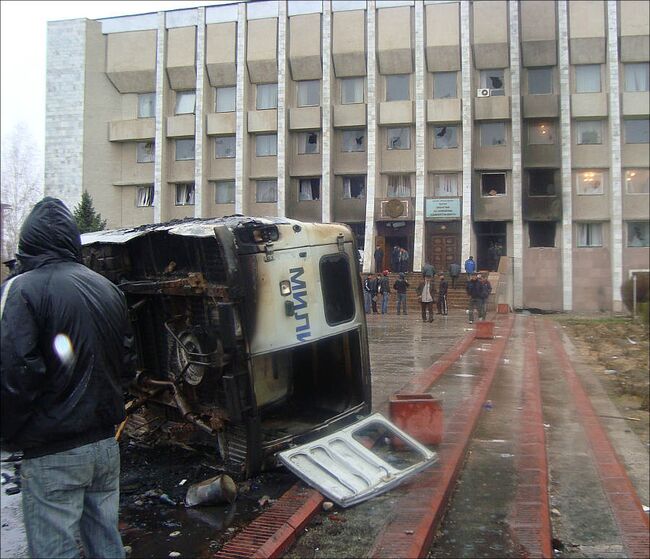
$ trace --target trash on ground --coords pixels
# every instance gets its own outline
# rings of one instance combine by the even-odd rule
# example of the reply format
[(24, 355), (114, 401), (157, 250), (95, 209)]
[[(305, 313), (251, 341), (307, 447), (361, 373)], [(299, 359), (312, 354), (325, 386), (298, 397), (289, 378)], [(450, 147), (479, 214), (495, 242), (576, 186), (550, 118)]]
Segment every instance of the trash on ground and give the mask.
[(162, 494), (159, 498), (162, 503), (172, 506), (176, 506), (178, 504), (166, 494)]
[(328, 511), (332, 509), (334, 505), (331, 501), (324, 501), (322, 505), (322, 509), (325, 511)]
[(605, 374), (609, 375), (614, 374), (618, 374), (618, 371), (617, 371), (613, 369), (607, 369), (606, 371), (605, 369)]
[(650, 507), (646, 506), (647, 505), (642, 505), (643, 511), (646, 512), (650, 512)]
[(263, 507), (264, 506), (270, 503), (271, 501), (270, 497), (268, 495), (264, 495), (263, 497), (258, 500), (258, 504)]
[(181, 553), (176, 551), (171, 551), (168, 556), (171, 558), (181, 557)]
[(237, 486), (231, 477), (227, 475), (220, 475), (205, 480), (190, 486), (185, 497), (185, 506), (188, 507), (211, 503), (233, 503), (237, 497)]
[(555, 508), (553, 508), (552, 510), (551, 508), (551, 513), (556, 516), (561, 516), (561, 514), (559, 510)]
[(169, 534), (169, 537), (173, 537), (173, 538), (177, 537), (181, 535), (181, 532), (179, 531), (174, 531)]
[(491, 400), (487, 400), (483, 405), (484, 409), (489, 410), (493, 409), (493, 405)]
[(183, 486), (187, 481), (187, 479), (184, 479), (180, 481), (178, 485), (181, 486)]
[(634, 345), (638, 344), (638, 342), (633, 340), (628, 337), (627, 338), (627, 339), (629, 343)]

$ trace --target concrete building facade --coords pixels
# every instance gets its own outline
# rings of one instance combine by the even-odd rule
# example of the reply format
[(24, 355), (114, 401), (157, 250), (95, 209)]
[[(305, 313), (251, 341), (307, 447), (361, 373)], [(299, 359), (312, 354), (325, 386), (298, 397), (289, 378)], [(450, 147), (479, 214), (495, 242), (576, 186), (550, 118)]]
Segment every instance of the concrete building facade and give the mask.
[(86, 189), (111, 228), (189, 217), (204, 217), (235, 214), (285, 216), (307, 221), (342, 222), (351, 225), (364, 252), (364, 271), (374, 270), (373, 250), (384, 246), (384, 267), (391, 268), (391, 248), (398, 245), (410, 252), (409, 268), (418, 271), (426, 260), (442, 270), (473, 255), (482, 270), (493, 266), (494, 245), (508, 258), (513, 275), (512, 306), (556, 310), (621, 310), (620, 284), (633, 272), (649, 269), (649, 4), (635, 0), (525, 1), (507, 0), (441, 1), (396, 0), (275, 0), (243, 2), (99, 20), (73, 20), (48, 23), (45, 193), (60, 196), (73, 207)]

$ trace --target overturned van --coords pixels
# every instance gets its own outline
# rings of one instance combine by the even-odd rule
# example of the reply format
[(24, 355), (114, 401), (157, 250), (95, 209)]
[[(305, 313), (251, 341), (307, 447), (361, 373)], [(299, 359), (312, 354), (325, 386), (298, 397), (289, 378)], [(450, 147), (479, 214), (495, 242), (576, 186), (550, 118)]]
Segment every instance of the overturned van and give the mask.
[(227, 470), (239, 476), (251, 475), (272, 463), (275, 452), (337, 430), (370, 412), (370, 371), (366, 328), (355, 242), (349, 227), (338, 224), (303, 223), (287, 219), (236, 216), (210, 219), (192, 219), (82, 235), (84, 263), (117, 284), (126, 295), (136, 336), (139, 374), (131, 390), (133, 416), (129, 423), (132, 435), (165, 438), (188, 446), (209, 445), (220, 453)]

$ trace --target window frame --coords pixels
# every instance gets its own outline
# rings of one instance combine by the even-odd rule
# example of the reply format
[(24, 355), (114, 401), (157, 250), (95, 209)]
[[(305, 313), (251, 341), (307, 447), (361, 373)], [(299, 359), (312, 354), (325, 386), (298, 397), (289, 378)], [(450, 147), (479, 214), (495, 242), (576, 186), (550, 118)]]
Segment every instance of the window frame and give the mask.
[[(316, 202), (320, 201), (322, 192), (321, 193), (322, 184), (321, 177), (299, 177), (298, 182), (297, 199), (299, 203), (306, 202)], [(308, 186), (311, 192), (310, 191), (311, 198), (303, 198), (303, 185), (307, 187)], [(316, 187), (316, 197), (314, 197), (314, 187)], [(314, 183), (315, 180), (318, 183)]]
[[(392, 173), (387, 175), (386, 186), (386, 198), (409, 198), (413, 196), (413, 186), (411, 178), (411, 173)], [(408, 184), (408, 194), (400, 194), (397, 190), (391, 195), (391, 188), (404, 188), (407, 184), (401, 185), (391, 185), (391, 179), (395, 179), (397, 177), (401, 177), (409, 180), (403, 182)]]
[[(155, 142), (151, 141), (144, 142), (136, 142), (136, 163), (141, 164), (151, 163), (155, 162)], [(146, 146), (151, 146), (149, 152), (149, 156), (147, 159), (147, 150)]]
[[(270, 110), (277, 109), (277, 82), (268, 82), (270, 83), (256, 84), (256, 97), (255, 101), (256, 105), (256, 110)], [(274, 95), (275, 102), (271, 105), (267, 106), (260, 106), (260, 88), (270, 88), (271, 86), (275, 86), (275, 90)]]
[[(230, 113), (236, 111), (236, 86), (223, 86), (221, 87), (215, 87), (215, 113)], [(233, 108), (221, 109), (219, 108), (219, 104), (220, 92), (224, 92), (226, 90), (232, 90), (232, 105), (228, 105)]]
[[(505, 171), (492, 171), (488, 172), (480, 172), (480, 181), (479, 185), (480, 189), (480, 194), (482, 198), (491, 198), (507, 196), (508, 195), (507, 174)], [(503, 193), (493, 188), (487, 191), (487, 185), (484, 185), (484, 176), (503, 176)], [(488, 194), (493, 191), (491, 190), (495, 190), (495, 195)]]
[[(496, 147), (503, 147), (508, 146), (508, 136), (506, 122), (504, 121), (489, 121), (487, 122), (480, 122), (479, 127), (479, 132), (480, 146), (483, 147), (493, 148)], [(487, 131), (489, 127), (494, 127), (499, 125), (503, 130), (503, 143), (496, 143), (484, 144), (484, 131)]]
[[(236, 135), (225, 135), (221, 136), (215, 136), (215, 159), (230, 159), (236, 157)], [(232, 155), (220, 155), (218, 151), (219, 149), (220, 141), (226, 140), (224, 139), (232, 140)]]
[[(384, 76), (385, 92), (385, 102), (406, 101), (411, 100), (411, 74), (388, 74)], [(395, 84), (398, 82), (402, 82), (402, 87), (405, 82), (407, 87), (406, 97), (401, 97), (401, 87), (399, 87), (397, 91), (391, 91), (391, 84)]]
[[(650, 222), (647, 220), (630, 220), (625, 222), (627, 223), (626, 231), (626, 248), (640, 248), (647, 249), (650, 245)], [(643, 232), (645, 240), (645, 244), (630, 244), (630, 230), (632, 226), (637, 226), (642, 225), (645, 230)], [(641, 242), (643, 243), (643, 237), (640, 237)]]
[[(340, 101), (341, 105), (346, 105), (361, 104), (365, 102), (365, 77), (347, 77), (345, 78), (340, 78), (339, 84), (340, 88)], [(345, 92), (350, 90), (346, 89), (345, 85), (352, 82), (360, 82), (360, 100), (353, 100), (354, 101), (345, 100)], [(358, 93), (355, 86), (355, 93)], [(355, 96), (355, 99), (359, 98)]]
[[(626, 194), (634, 196), (639, 195), (648, 195), (650, 192), (650, 169), (646, 168), (624, 168), (624, 178), (626, 186), (625, 190)], [(628, 173), (634, 173), (631, 178), (635, 177), (639, 172), (645, 173), (647, 178), (645, 183), (646, 187), (646, 191), (636, 192), (630, 192), (630, 184), (632, 181), (627, 177)]]
[[(624, 92), (629, 93), (644, 93), (650, 91), (650, 62), (636, 62), (624, 63)], [(628, 89), (629, 82), (628, 75), (628, 69), (633, 66), (640, 66), (645, 68), (645, 89), (638, 89), (634, 88)]]
[[(605, 172), (602, 170), (589, 170), (584, 170), (575, 172), (575, 191), (577, 196), (600, 196), (605, 194), (605, 186), (604, 182), (605, 178)], [(591, 191), (586, 189), (586, 185), (591, 182), (598, 183), (597, 189), (591, 189)], [(590, 178), (594, 180), (587, 180)]]
[[(297, 107), (310, 107), (319, 106), (321, 103), (321, 80), (302, 80), (296, 82), (296, 101)], [(317, 84), (318, 93), (316, 103), (311, 97), (315, 94), (315, 90), (308, 91), (303, 91), (303, 88), (309, 88), (315, 84)]]
[[(196, 154), (196, 145), (195, 138), (176, 138), (174, 143), (175, 145), (175, 161), (190, 161), (195, 160)], [(183, 142), (183, 145), (192, 145), (192, 153), (191, 157), (179, 157), (179, 144)]]
[[(556, 128), (555, 123), (549, 120), (532, 120), (528, 122), (527, 140), (529, 145), (554, 145), (556, 142)], [(534, 137), (542, 139), (544, 138), (544, 133), (543, 131), (537, 134), (533, 134), (535, 129), (545, 128), (547, 127), (548, 136), (547, 137), (550, 141), (542, 142), (544, 141), (533, 141)]]
[[(214, 203), (219, 205), (234, 204), (236, 196), (236, 183), (235, 179), (220, 179), (214, 181)], [(232, 197), (228, 197), (228, 202), (221, 202), (217, 200), (217, 194), (219, 187), (224, 185), (232, 185)]]
[[(195, 114), (196, 110), (196, 90), (181, 90), (176, 92), (174, 110), (174, 115)], [(184, 109), (181, 113), (179, 106), (184, 97), (191, 95), (193, 99), (192, 106), (192, 110), (188, 111)]]
[[(254, 181), (256, 186), (255, 199), (256, 203), (266, 203), (264, 204), (273, 203), (277, 203), (278, 193), (278, 183), (277, 178), (270, 178), (268, 179), (257, 179)], [(274, 189), (274, 200), (260, 200), (259, 192), (259, 188), (262, 183), (274, 184), (275, 188)]]
[[(135, 206), (139, 208), (153, 207), (154, 203), (155, 190), (153, 185), (140, 185), (136, 187)], [(139, 204), (140, 193), (146, 189), (150, 194), (145, 195), (145, 200), (148, 199), (149, 203), (147, 204)]]
[[(277, 133), (266, 133), (262, 134), (255, 134), (255, 153), (256, 157), (272, 157), (277, 156)], [(269, 139), (274, 138), (275, 140), (273, 153), (260, 153), (262, 145), (260, 141), (263, 138)]]
[[(458, 71), (447, 71), (445, 72), (433, 72), (432, 81), (432, 91), (433, 99), (458, 99)], [(442, 77), (443, 75), (450, 78), (453, 74), (453, 84), (454, 88), (453, 90), (454, 96), (446, 96), (448, 95), (441, 96), (437, 95), (439, 88), (436, 87), (437, 77)], [(440, 84), (444, 86), (439, 89), (445, 89), (445, 85), (450, 85), (448, 84)]]
[[(353, 295), (351, 269), (349, 256), (343, 252), (339, 252), (334, 254), (325, 255), (320, 258), (319, 265), (319, 276), (321, 285), (323, 302), (323, 311), (326, 322), (331, 327), (350, 322), (354, 319), (357, 313), (357, 306)], [(323, 269), (331, 261), (342, 261), (346, 266), (347, 271), (343, 270), (344, 274), (333, 274), (331, 270)], [(339, 306), (345, 305), (345, 315), (339, 310), (337, 315), (332, 314), (332, 301), (337, 301)], [(339, 281), (345, 277), (345, 282)]]
[[(430, 183), (431, 193), (433, 198), (455, 198), (459, 197), (459, 173), (432, 173), (431, 176)], [(449, 194), (443, 193), (442, 188), (440, 185), (439, 177), (455, 177), (455, 194)]]
[[(297, 141), (297, 151), (298, 155), (316, 155), (320, 154), (321, 150), (321, 146), (320, 131), (306, 131), (297, 133), (296, 137)], [(313, 134), (317, 138), (315, 143), (316, 147), (316, 151), (307, 151), (306, 146), (310, 144), (308, 141)]]
[[(480, 72), (479, 79), (482, 89), (490, 89), (490, 96), (506, 96), (506, 91), (505, 68), (493, 68), (491, 69), (481, 69)], [(490, 73), (501, 74), (492, 76), (492, 77), (496, 77), (501, 80), (502, 84), (502, 88), (495, 88), (490, 86), (489, 83)]]
[[(601, 93), (603, 89), (602, 70), (602, 64), (578, 64), (574, 66), (574, 82), (575, 80), (574, 91), (576, 94), (597, 93)], [(586, 83), (582, 83), (580, 81), (590, 77), (583, 73), (588, 69), (597, 69), (598, 85), (598, 89), (588, 89)], [(590, 79), (594, 79), (592, 75)]]
[[(557, 186), (556, 181), (557, 173), (557, 169), (550, 169), (540, 168), (538, 169), (532, 168), (527, 169), (528, 187), (528, 196), (533, 198), (548, 197), (553, 197), (557, 196)], [(539, 173), (548, 173), (552, 174), (553, 178), (553, 193), (539, 194), (533, 193), (532, 186), (533, 182), (532, 177)]]
[[(576, 222), (576, 248), (602, 248), (605, 246), (604, 239), (603, 222), (587, 221), (583, 222)], [(594, 227), (598, 226), (600, 230), (599, 232), (600, 238), (600, 244), (581, 244), (581, 227)], [(593, 236), (593, 233), (587, 235), (588, 237)]]
[[(574, 125), (574, 129), (575, 139), (576, 145), (603, 145), (603, 119), (589, 119), (587, 120), (581, 120), (575, 121)], [(586, 130), (581, 131), (580, 128), (582, 128), (588, 123), (598, 123), (598, 141), (594, 142), (586, 142), (582, 141), (582, 135)]]
[[(341, 199), (347, 200), (362, 199), (366, 199), (367, 175), (343, 175), (341, 178), (342, 190)], [(352, 196), (352, 180), (359, 180), (360, 178), (363, 182), (363, 187), (360, 192), (357, 196)], [(346, 196), (346, 192), (345, 181), (350, 181), (349, 187), (350, 195)]]
[[(366, 150), (366, 145), (367, 129), (363, 128), (356, 129), (341, 130), (341, 153), (364, 153)], [(350, 137), (355, 143), (350, 144), (353, 146), (359, 145), (356, 141), (359, 132), (363, 132), (363, 141), (361, 145), (361, 149), (345, 149), (346, 145), (346, 136)]]
[[(527, 91), (528, 95), (550, 95), (554, 93), (554, 83), (553, 66), (541, 66), (539, 67), (533, 67), (527, 68)], [(531, 75), (539, 74), (541, 72), (548, 72), (549, 76), (549, 81), (548, 83), (550, 91), (538, 92), (531, 91)]]
[[(433, 149), (455, 149), (459, 148), (459, 127), (456, 123), (447, 125), (433, 126)], [(450, 129), (454, 131), (453, 136), (454, 145), (438, 145), (438, 138), (443, 138), (438, 134), (437, 130), (441, 130), (444, 129)]]
[[(630, 145), (641, 145), (650, 143), (650, 120), (647, 118), (638, 119), (640, 118), (623, 118), (623, 143)], [(648, 133), (645, 138), (640, 141), (629, 141), (628, 136), (629, 132), (628, 128), (628, 124), (633, 122), (638, 122), (645, 123)], [(641, 130), (642, 134), (645, 131)]]
[[(528, 221), (528, 248), (557, 248), (557, 221)], [(553, 240), (552, 244), (544, 244), (539, 242), (533, 243), (533, 235), (531, 235), (531, 228), (540, 228), (545, 225), (553, 225), (553, 234), (552, 236)], [(536, 241), (540, 238), (545, 238), (545, 233), (548, 236), (549, 232), (542, 233), (538, 231), (537, 233), (539, 237), (536, 236)]]
[[(412, 127), (386, 127), (387, 150), (410, 150), (411, 148), (410, 133)], [(407, 146), (405, 147), (391, 147), (391, 131), (395, 131), (398, 130), (402, 131), (407, 130), (407, 136), (406, 134), (407, 142), (406, 140)], [(401, 140), (401, 133), (399, 137)]]
[[(190, 206), (195, 205), (196, 200), (195, 197), (196, 196), (195, 183), (193, 182), (180, 182), (175, 184), (175, 206)], [(185, 193), (184, 197), (186, 200), (190, 199), (190, 201), (179, 202), (179, 189), (185, 188)]]
[[(151, 92), (147, 93), (138, 93), (138, 102), (137, 117), (138, 119), (145, 118), (155, 118), (156, 108), (156, 96), (155, 92)], [(143, 114), (142, 107), (143, 109), (143, 99), (153, 99), (153, 103), (148, 103), (152, 108), (152, 114)]]

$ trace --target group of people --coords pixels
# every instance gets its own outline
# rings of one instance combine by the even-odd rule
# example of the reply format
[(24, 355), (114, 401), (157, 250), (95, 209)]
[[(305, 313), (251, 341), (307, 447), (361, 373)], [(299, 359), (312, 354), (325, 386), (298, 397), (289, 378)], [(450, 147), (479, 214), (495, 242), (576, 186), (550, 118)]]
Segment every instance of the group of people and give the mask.
[[(405, 248), (395, 245), (392, 249), (390, 257), (390, 271), (397, 273), (407, 273), (409, 266), (409, 260), (410, 256), (408, 251)], [(374, 254), (375, 270), (377, 274), (381, 274), (384, 266), (384, 250), (379, 244), (375, 250)]]

